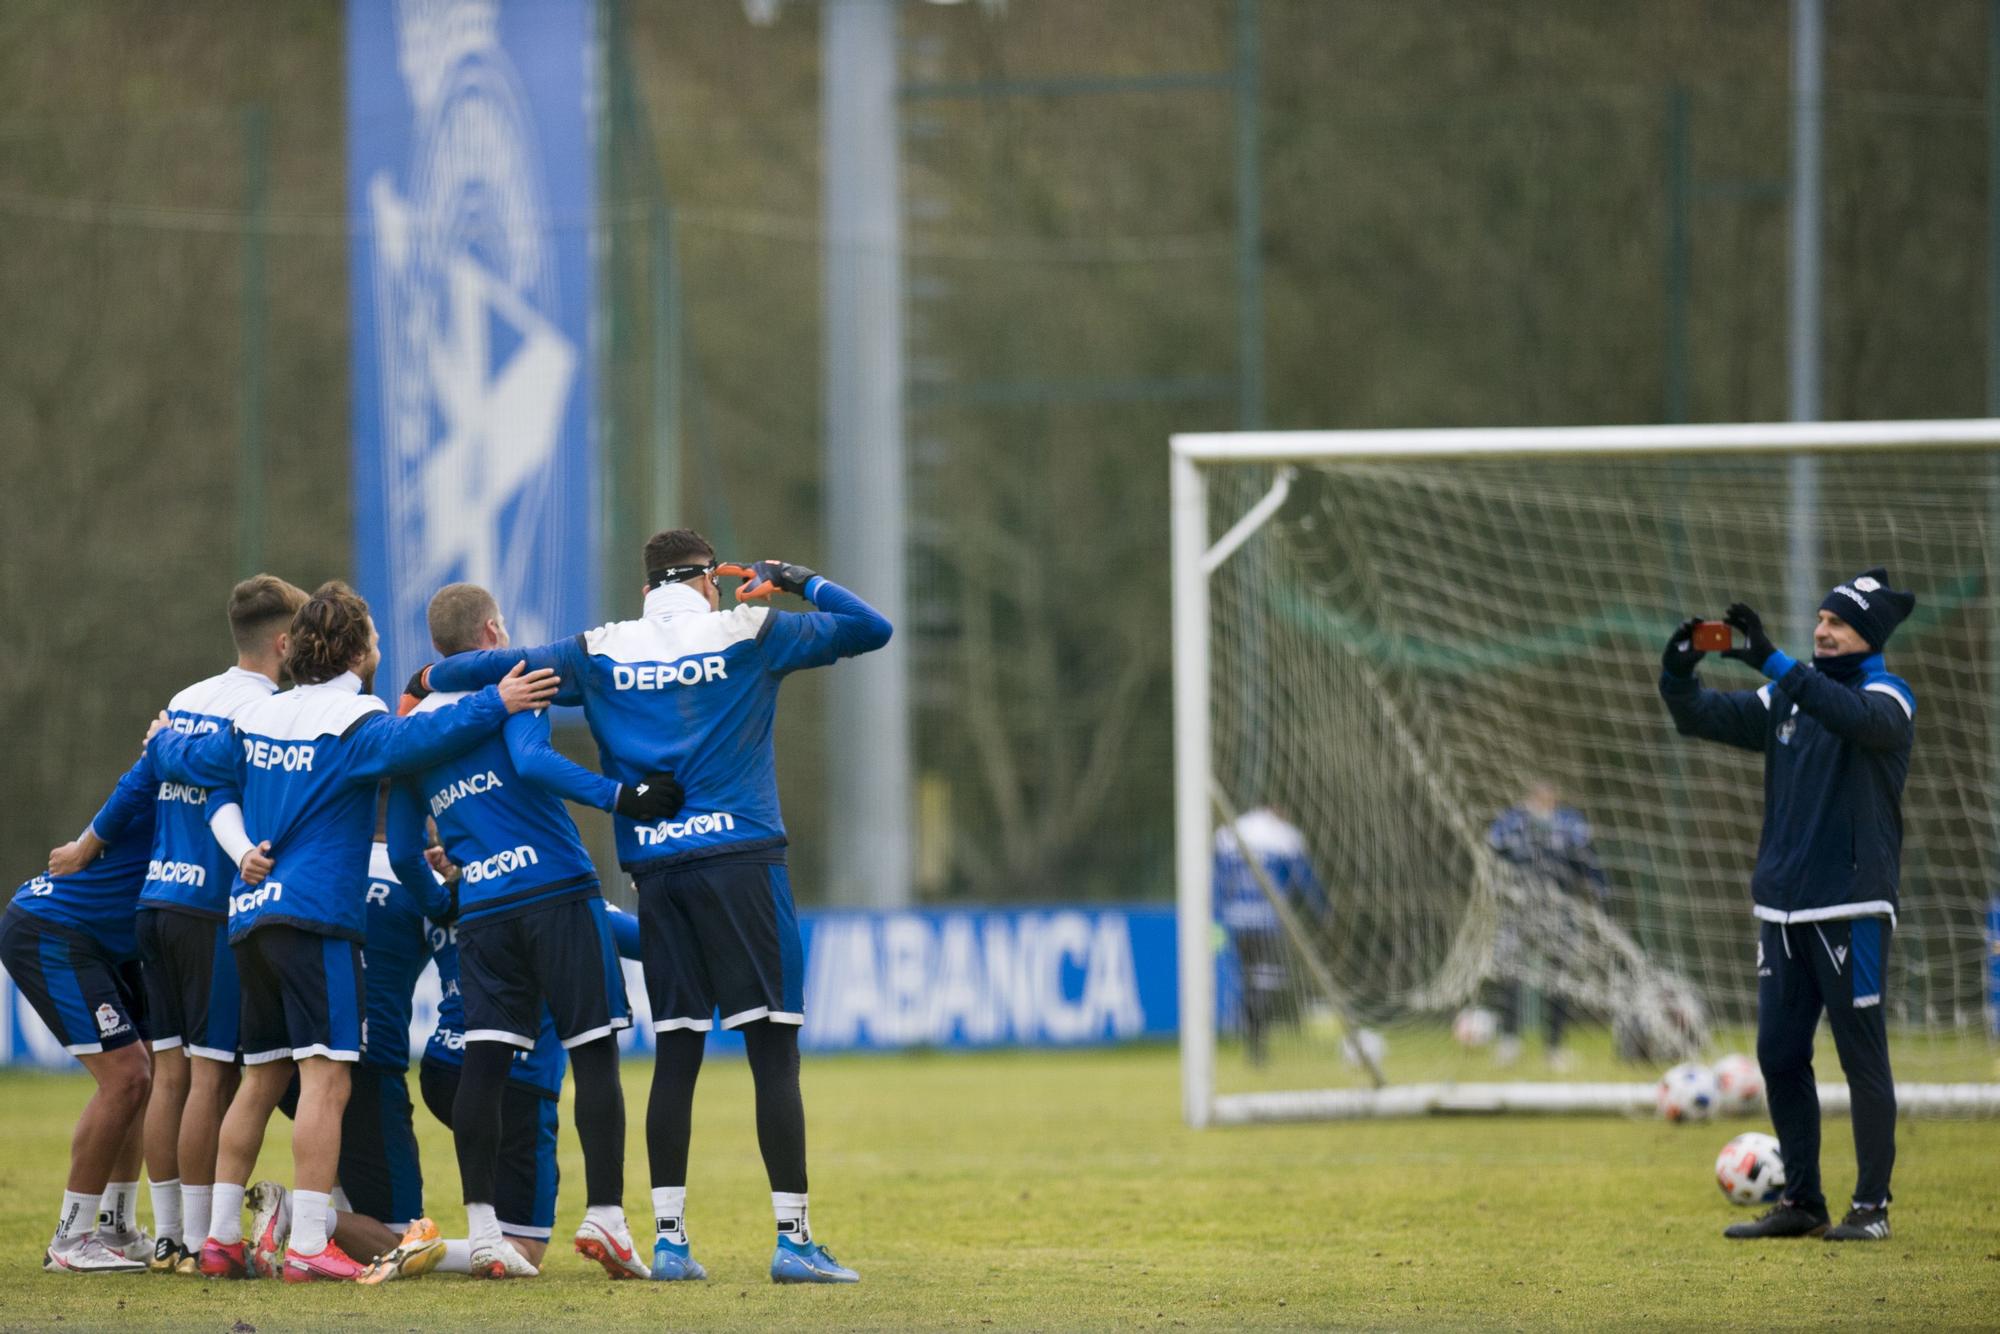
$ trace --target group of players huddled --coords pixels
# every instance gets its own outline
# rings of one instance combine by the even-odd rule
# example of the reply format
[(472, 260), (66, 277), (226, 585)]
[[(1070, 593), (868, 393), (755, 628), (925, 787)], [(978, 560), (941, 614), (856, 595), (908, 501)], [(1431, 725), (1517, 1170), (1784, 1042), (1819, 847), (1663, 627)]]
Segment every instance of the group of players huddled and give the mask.
[[(744, 1035), (777, 1228), (774, 1282), (856, 1282), (811, 1235), (799, 1066), (803, 965), (775, 779), (771, 728), (783, 676), (884, 646), (891, 625), (857, 596), (796, 564), (722, 565), (699, 533), (671, 529), (646, 543), (644, 615), (538, 648), (514, 649), (492, 595), (463, 582), (437, 592), (427, 618), (438, 660), (409, 680), (396, 717), (370, 692), (380, 650), (366, 602), (339, 581), (308, 594), (268, 574), (237, 584), (228, 607), (237, 665), (182, 690), (153, 724), (143, 752), (87, 827), (16, 893), (0, 924), (0, 966), (97, 1084), (77, 1123), (64, 1202), (43, 1268), (66, 1273), (153, 1272), (373, 1283), (442, 1271), (494, 1278), (536, 1276), (556, 1223), (558, 1096), (571, 1066), (588, 1198), (574, 1248), (616, 1278), (704, 1279), (685, 1227), (691, 1106), (708, 1030), (717, 1022)], [(657, 1237), (650, 1265), (639, 1255), (622, 1208), (626, 1128), (616, 1035), (632, 1023), (619, 956), (642, 962), (657, 1054), (646, 1123)], [(437, 965), (443, 1000), (419, 1073), (423, 1102), (453, 1132), (469, 1224), (465, 1239), (445, 1239), (425, 1213), (407, 1080), (414, 985), (427, 960)], [(564, 800), (613, 812), (619, 863), (636, 883), (637, 918), (610, 908)], [(572, 763), (550, 744), (549, 704), (581, 705), (600, 753), (602, 774)], [(294, 1186), (249, 1181), (273, 1110), (293, 1116)], [(135, 1216), (142, 1156), (153, 1202), (151, 1236)], [(777, 592), (803, 596), (815, 610), (788, 614), (765, 604)], [(740, 578), (735, 607), (719, 609), (722, 578)]]

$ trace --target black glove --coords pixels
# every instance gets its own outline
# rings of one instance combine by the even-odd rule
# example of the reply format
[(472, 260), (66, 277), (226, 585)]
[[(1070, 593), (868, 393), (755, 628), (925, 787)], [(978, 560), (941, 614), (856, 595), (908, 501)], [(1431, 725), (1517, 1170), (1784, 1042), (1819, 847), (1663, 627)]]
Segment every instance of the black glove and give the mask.
[(407, 716), (432, 692), (424, 680), (429, 663), (415, 672), (405, 686), (398, 704), (398, 716)]
[(756, 561), (752, 567), (759, 581), (773, 585), (780, 591), (803, 596), (808, 582), (816, 576), (816, 572), (806, 567), (775, 560)]
[(1706, 655), (1703, 651), (1694, 649), (1692, 645), (1692, 635), (1699, 618), (1690, 617), (1682, 622), (1673, 632), (1662, 654), (1663, 670), (1676, 677), (1686, 678), (1692, 675), (1698, 663)]
[(1721, 656), (1742, 662), (1754, 669), (1761, 671), (1766, 661), (1777, 649), (1764, 631), (1759, 614), (1746, 604), (1739, 602), (1729, 606), (1724, 618), (1725, 623), (1743, 633), (1747, 642), (1743, 647), (1727, 649)]
[(638, 823), (653, 823), (672, 818), (682, 807), (685, 795), (682, 787), (672, 773), (649, 774), (638, 784), (621, 784), (614, 807), (617, 814)]

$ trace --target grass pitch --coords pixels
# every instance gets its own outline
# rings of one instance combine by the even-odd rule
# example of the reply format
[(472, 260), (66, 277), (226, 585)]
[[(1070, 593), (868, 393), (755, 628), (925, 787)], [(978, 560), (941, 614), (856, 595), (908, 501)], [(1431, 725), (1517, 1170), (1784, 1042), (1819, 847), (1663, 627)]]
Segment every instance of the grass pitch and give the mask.
[[(92, 1279), (44, 1275), (37, 1265), (60, 1194), (70, 1127), (88, 1087), (81, 1076), (0, 1074), (0, 1328), (93, 1328), (429, 1330), (470, 1327), (767, 1328), (1214, 1326), (1506, 1327), (1885, 1326), (1992, 1329), (2000, 1320), (2000, 1123), (1906, 1122), (1901, 1130), (1894, 1240), (1878, 1246), (1723, 1242), (1718, 1231), (1736, 1218), (1709, 1176), (1717, 1148), (1750, 1120), (1685, 1127), (1605, 1118), (1457, 1119), (1188, 1131), (1178, 1121), (1176, 1056), (1159, 1048), (1055, 1054), (807, 1058), (805, 1079), (811, 1132), (815, 1232), (864, 1276), (858, 1288), (776, 1289), (766, 1279), (772, 1229), (741, 1060), (712, 1060), (699, 1093), (689, 1213), (697, 1253), (714, 1277), (704, 1285), (611, 1284), (566, 1247), (581, 1210), (581, 1166), (565, 1108), (563, 1200), (555, 1249), (542, 1279), (497, 1285), (440, 1276), (374, 1290), (134, 1276)], [(463, 1233), (447, 1136), (418, 1107), (429, 1200), (447, 1234)], [(642, 1127), (647, 1067), (625, 1068), (631, 1138), (627, 1202), (636, 1221), (647, 1215)], [(1836, 1189), (1852, 1176), (1845, 1121), (1828, 1121), (1825, 1171)], [(283, 1123), (268, 1141), (263, 1171), (289, 1180)]]

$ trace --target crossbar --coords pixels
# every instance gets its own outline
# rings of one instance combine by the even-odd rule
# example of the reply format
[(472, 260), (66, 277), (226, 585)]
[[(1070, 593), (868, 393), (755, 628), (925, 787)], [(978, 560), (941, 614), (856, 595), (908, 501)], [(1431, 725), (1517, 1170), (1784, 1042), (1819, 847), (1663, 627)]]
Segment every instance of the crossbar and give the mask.
[(1321, 458), (1345, 461), (1621, 455), (1667, 455), (1754, 450), (1773, 453), (1808, 453), (1905, 449), (2000, 447), (2000, 418), (1911, 421), (1753, 423), (1506, 428), (1185, 433), (1171, 436), (1173, 456), (1198, 463), (1232, 462), (1293, 463)]

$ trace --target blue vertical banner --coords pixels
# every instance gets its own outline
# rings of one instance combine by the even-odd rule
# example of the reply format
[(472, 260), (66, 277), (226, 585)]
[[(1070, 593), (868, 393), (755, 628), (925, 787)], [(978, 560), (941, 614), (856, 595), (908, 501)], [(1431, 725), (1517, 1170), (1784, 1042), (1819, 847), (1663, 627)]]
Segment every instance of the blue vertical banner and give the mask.
[(382, 693), (433, 656), (424, 619), (429, 597), (446, 583), (469, 580), (494, 593), (516, 643), (546, 642), (594, 623), (599, 564), (596, 534), (595, 385), (591, 344), (596, 147), (595, 0), (349, 0), (347, 9), (348, 171), (356, 567), (382, 639)]

